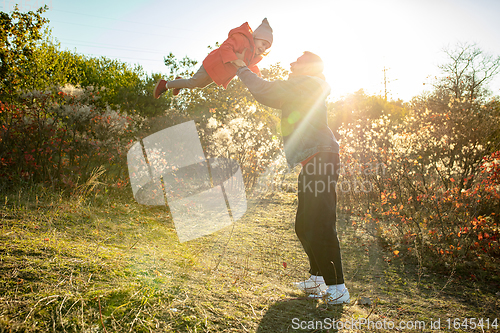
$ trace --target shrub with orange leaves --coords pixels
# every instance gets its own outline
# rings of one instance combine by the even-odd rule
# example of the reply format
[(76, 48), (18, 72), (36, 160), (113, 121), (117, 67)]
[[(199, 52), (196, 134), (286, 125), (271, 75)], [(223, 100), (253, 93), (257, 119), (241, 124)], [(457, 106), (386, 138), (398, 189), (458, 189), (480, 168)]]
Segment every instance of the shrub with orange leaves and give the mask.
[(357, 215), (363, 223), (372, 223), (380, 237), (401, 255), (423, 255), (428, 263), (447, 263), (474, 262), (484, 264), (487, 260), (497, 262), (500, 257), (499, 229), (500, 197), (500, 138), (498, 134), (500, 127), (500, 106), (495, 101), (482, 104), (463, 100), (451, 99), (444, 105), (423, 97), (414, 99), (408, 106), (409, 112), (401, 121), (392, 120), (388, 114), (375, 119), (362, 118), (340, 127), (342, 171), (338, 186), (339, 208), (346, 213)]
[(0, 177), (4, 188), (19, 181), (30, 182), (48, 182), (56, 186), (73, 187), (87, 179), (94, 168), (102, 165), (107, 169), (106, 176), (109, 180), (117, 180), (125, 174), (126, 149), (138, 120), (115, 110), (96, 106), (97, 97), (92, 88), (81, 89), (70, 86), (55, 90), (25, 92), (16, 103), (7, 104), (0, 101)]

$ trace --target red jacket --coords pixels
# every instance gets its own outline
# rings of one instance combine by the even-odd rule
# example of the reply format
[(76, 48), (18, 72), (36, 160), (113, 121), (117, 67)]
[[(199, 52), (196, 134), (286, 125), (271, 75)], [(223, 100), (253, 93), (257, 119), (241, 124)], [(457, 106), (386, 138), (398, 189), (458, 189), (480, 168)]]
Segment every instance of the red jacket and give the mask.
[(262, 58), (262, 56), (254, 56), (254, 52), (255, 46), (251, 29), (248, 23), (246, 21), (244, 24), (237, 28), (231, 30), (228, 35), (228, 39), (223, 42), (220, 47), (212, 51), (203, 61), (203, 66), (208, 74), (217, 85), (222, 85), (225, 89), (236, 74), (237, 68), (230, 62), (237, 59), (235, 52), (240, 53), (246, 48), (247, 49), (244, 55), (244, 60), (250, 70), (255, 73), (261, 76), (260, 70), (256, 65)]

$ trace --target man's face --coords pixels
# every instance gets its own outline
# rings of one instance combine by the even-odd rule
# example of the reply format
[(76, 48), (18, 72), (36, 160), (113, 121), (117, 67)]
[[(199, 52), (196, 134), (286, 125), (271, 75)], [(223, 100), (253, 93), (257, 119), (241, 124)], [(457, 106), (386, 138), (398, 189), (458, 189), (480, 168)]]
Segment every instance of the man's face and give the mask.
[(303, 55), (300, 57), (294, 62), (290, 64), (290, 71), (295, 74), (306, 74), (308, 70), (308, 64), (304, 57), (304, 55)]

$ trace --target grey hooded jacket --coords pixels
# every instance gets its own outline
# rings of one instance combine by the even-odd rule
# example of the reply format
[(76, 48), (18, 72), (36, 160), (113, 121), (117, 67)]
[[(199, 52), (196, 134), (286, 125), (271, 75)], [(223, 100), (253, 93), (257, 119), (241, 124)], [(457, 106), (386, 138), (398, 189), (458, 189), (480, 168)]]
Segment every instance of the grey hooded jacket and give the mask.
[(339, 153), (339, 145), (328, 125), (326, 99), (330, 92), (330, 87), (325, 81), (317, 77), (300, 75), (290, 76), (288, 80), (267, 81), (257, 76), (246, 67), (240, 67), (236, 74), (247, 87), (257, 101), (267, 106), (282, 110), (281, 121), (281, 129), (283, 137), (285, 153), (288, 164), (292, 167), (318, 152), (327, 151), (334, 153)]

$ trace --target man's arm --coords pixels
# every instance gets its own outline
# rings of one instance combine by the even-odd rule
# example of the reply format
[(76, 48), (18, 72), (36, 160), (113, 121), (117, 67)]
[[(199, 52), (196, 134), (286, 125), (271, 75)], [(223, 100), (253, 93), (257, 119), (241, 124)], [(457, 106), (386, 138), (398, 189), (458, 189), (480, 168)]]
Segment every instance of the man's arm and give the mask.
[(261, 78), (250, 70), (248, 67), (244, 66), (239, 68), (236, 73), (240, 79), (247, 87), (257, 101), (267, 106), (279, 109), (281, 108), (283, 104), (287, 99), (288, 94), (285, 86), (284, 81), (267, 81)]

